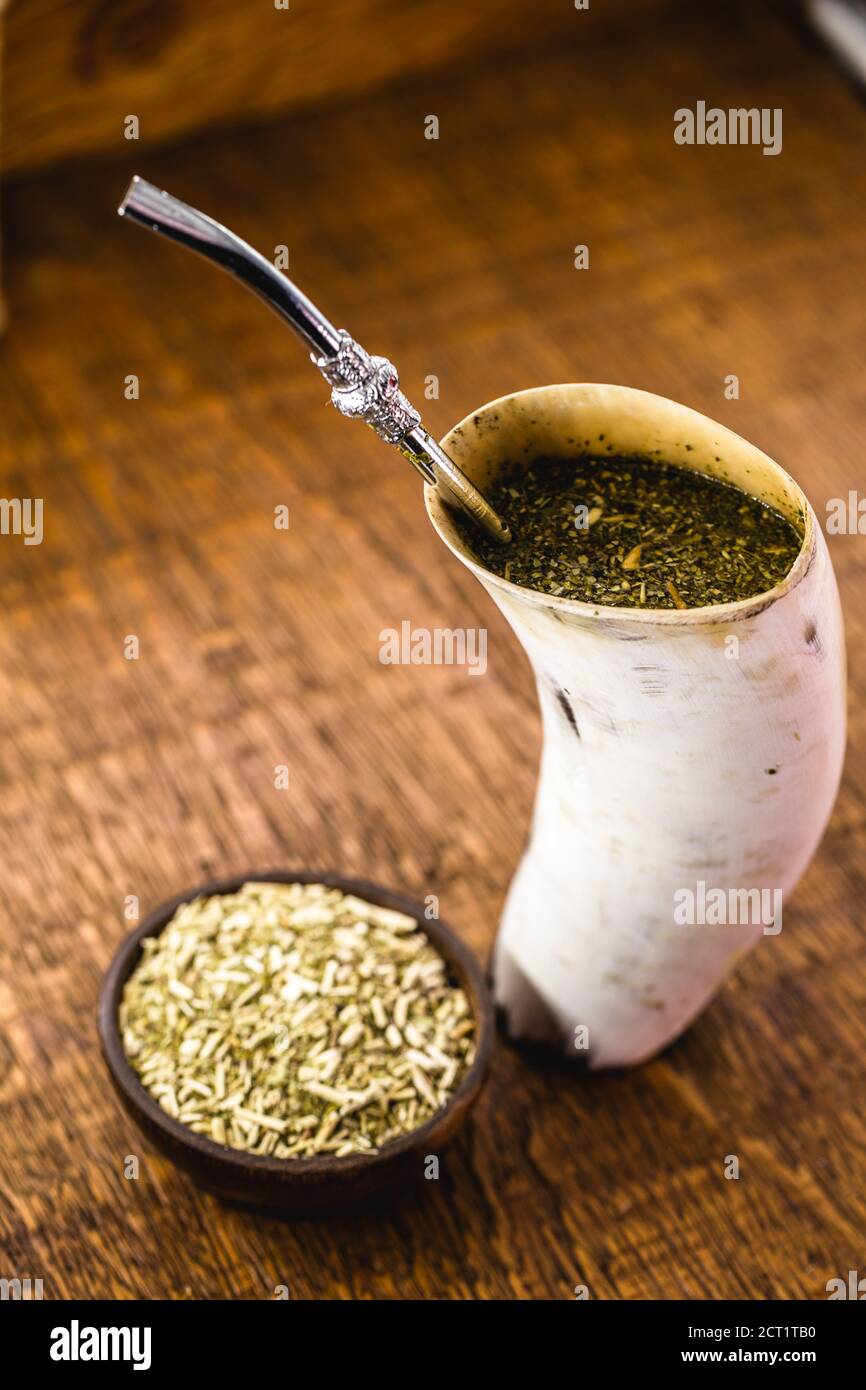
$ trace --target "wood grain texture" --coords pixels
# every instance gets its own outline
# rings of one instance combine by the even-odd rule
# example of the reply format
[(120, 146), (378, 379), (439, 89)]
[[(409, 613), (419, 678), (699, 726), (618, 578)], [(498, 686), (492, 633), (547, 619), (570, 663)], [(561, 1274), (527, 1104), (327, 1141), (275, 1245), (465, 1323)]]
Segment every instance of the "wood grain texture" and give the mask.
[(140, 148), (216, 123), (262, 120), (284, 110), (360, 93), (398, 77), (529, 45), (578, 29), (583, 39), (666, 6), (669, 0), (617, 0), (576, 15), (572, 4), (554, 0), (474, 0), (469, 4), (420, 0), (294, 0), (279, 10), (271, 0), (60, 0), (14, 0), (8, 19), (7, 123), (3, 167), (20, 171), (101, 149), (118, 153), (124, 140), (124, 117), (136, 114), (140, 123)]
[[(0, 492), (45, 498), (45, 543), (0, 537), (0, 826), (4, 904), (0, 969), (0, 1274), (44, 1278), (46, 1297), (267, 1298), (282, 1283), (298, 1298), (568, 1298), (580, 1282), (597, 1298), (824, 1297), (828, 1278), (866, 1267), (866, 946), (862, 930), (866, 701), (863, 537), (829, 537), (846, 610), (851, 668), (851, 745), (843, 788), (826, 840), (786, 912), (784, 932), (760, 945), (689, 1034), (657, 1061), (631, 1074), (586, 1076), (501, 1044), (474, 1122), (420, 1193), (376, 1210), (285, 1222), (222, 1207), (153, 1154), (113, 1100), (99, 1055), (93, 1014), (101, 975), (124, 931), (123, 898), (138, 894), (142, 910), (209, 876), (286, 863), (335, 868), (441, 900), (441, 913), (486, 954), (529, 818), (540, 737), (528, 664), (482, 590), (445, 551), (426, 522), (417, 477), (386, 448), (325, 408), (323, 386), (284, 327), (224, 277), (112, 217), (127, 176), (136, 170), (210, 210), (265, 249), (288, 243), (295, 277), (369, 347), (392, 355), (411, 399), (437, 374), (442, 398), (425, 404), (430, 425), (441, 432), (479, 403), (520, 386), (562, 380), (620, 381), (676, 397), (743, 433), (793, 471), (817, 509), (863, 484), (865, 111), (823, 56), (747, 5), (714, 21), (681, 15), (666, 29), (453, 75), (259, 132), (16, 182), (7, 192), (7, 252), (13, 328), (0, 349)], [(698, 99), (784, 107), (784, 154), (773, 160), (753, 148), (681, 148), (672, 143), (672, 109)], [(419, 626), (487, 626), (489, 673), (380, 665), (378, 633), (406, 619)], [(424, 141), (421, 112), (440, 114), (441, 140)], [(574, 244), (591, 246), (590, 271), (572, 269)], [(124, 1155), (141, 1156), (140, 1181), (122, 1178)], [(141, 400), (123, 399), (126, 374), (140, 375)], [(291, 507), (290, 531), (273, 529), (276, 505)], [(739, 374), (741, 399), (724, 400), (726, 374)], [(140, 660), (123, 659), (125, 635), (139, 635)], [(273, 787), (277, 763), (290, 765), (290, 790)], [(728, 1154), (740, 1156), (740, 1180), (723, 1178)]]

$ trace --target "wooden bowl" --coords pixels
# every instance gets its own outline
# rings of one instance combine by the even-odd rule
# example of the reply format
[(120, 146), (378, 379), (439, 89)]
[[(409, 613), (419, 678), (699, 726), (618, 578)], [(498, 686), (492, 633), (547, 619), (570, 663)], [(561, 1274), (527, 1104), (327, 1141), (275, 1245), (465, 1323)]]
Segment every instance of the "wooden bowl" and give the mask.
[[(423, 905), (371, 883), (327, 873), (279, 872), (248, 874), (203, 885), (162, 904), (123, 942), (105, 975), (99, 998), (98, 1025), (103, 1055), (124, 1107), (158, 1148), (201, 1185), (225, 1199), (273, 1209), (302, 1210), (345, 1203), (424, 1183), (425, 1156), (438, 1154), (462, 1126), (480, 1093), (489, 1065), (494, 1029), (493, 1004), (481, 970), (473, 954), (442, 921), (425, 921)], [(196, 1133), (167, 1114), (141, 1083), (124, 1052), (117, 1018), (124, 985), (141, 957), (143, 938), (159, 934), (182, 904), (197, 897), (231, 893), (250, 881), (289, 883), (323, 883), (382, 906), (413, 916), (447, 963), (450, 973), (466, 993), (478, 1027), (475, 1059), (448, 1104), (417, 1129), (387, 1144), (377, 1154), (282, 1159), (244, 1153)]]

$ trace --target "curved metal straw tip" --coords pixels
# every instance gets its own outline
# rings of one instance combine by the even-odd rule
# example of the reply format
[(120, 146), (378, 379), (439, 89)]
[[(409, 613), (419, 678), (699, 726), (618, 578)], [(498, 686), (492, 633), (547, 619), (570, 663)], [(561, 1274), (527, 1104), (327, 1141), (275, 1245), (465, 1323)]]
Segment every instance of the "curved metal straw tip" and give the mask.
[[(175, 202), (168, 193), (149, 183), (138, 175), (133, 175), (117, 211), (120, 217), (130, 216), (148, 226), (148, 214), (151, 208), (158, 209), (160, 199), (169, 204)], [(162, 230), (159, 226), (154, 225), (154, 230)]]
[(136, 185), (141, 182), (140, 176), (133, 175), (122, 200), (117, 210), (119, 216), (125, 216), (128, 204), (134, 195)]

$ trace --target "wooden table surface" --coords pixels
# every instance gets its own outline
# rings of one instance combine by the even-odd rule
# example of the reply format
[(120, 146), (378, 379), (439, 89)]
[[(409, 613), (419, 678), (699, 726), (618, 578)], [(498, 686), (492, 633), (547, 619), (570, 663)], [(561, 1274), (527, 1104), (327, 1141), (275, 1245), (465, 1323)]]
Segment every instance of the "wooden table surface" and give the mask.
[[(423, 400), (425, 377), (438, 376), (441, 399), (425, 402), (430, 425), (441, 432), (480, 402), (526, 385), (565, 380), (621, 381), (667, 394), (712, 415), (768, 450), (799, 478), (817, 509), (863, 484), (865, 109), (825, 57), (779, 21), (743, 10), (714, 20), (687, 17), (482, 70), (460, 71), (263, 130), (147, 154), (121, 142), (115, 159), (18, 181), (7, 190), (5, 262), (11, 328), (0, 352), (0, 460), (3, 495), (45, 498), (45, 543), (0, 538), (0, 749), (3, 912), (0, 987), (0, 1275), (43, 1278), (46, 1297), (269, 1298), (281, 1283), (297, 1298), (571, 1298), (578, 1283), (598, 1299), (824, 1297), (827, 1279), (866, 1267), (866, 947), (863, 936), (865, 542), (858, 536), (830, 538), (846, 610), (851, 672), (851, 741), (843, 789), (821, 850), (786, 910), (784, 932), (759, 946), (686, 1038), (633, 1074), (585, 1075), (501, 1043), (474, 1122), (443, 1159), (442, 1178), (377, 1209), (288, 1220), (223, 1207), (157, 1156), (119, 1110), (99, 1055), (93, 1013), (101, 976), (125, 931), (124, 900), (137, 895), (143, 913), (184, 886), (249, 868), (332, 867), (440, 899), (442, 915), (486, 955), (529, 819), (540, 735), (528, 665), (482, 590), (446, 552), (427, 523), (416, 476), (377, 440), (334, 416), (291, 334), (225, 277), (112, 217), (127, 177), (136, 170), (209, 209), (266, 250), (288, 244), (291, 274), (367, 344), (397, 360), (408, 395)], [(784, 152), (676, 146), (672, 110), (698, 100), (784, 108)], [(489, 673), (379, 664), (379, 632), (407, 620), (424, 627), (487, 626)], [(590, 246), (590, 271), (573, 269), (573, 247)], [(426, 114), (439, 114), (440, 140), (423, 139)], [(274, 507), (290, 507), (290, 530), (274, 530)], [(140, 1156), (140, 1179), (123, 1178), (125, 1156)], [(725, 400), (724, 377), (739, 376), (740, 400)], [(128, 374), (140, 377), (140, 400), (123, 398)], [(274, 788), (275, 765), (289, 766), (289, 790)], [(740, 1180), (724, 1178), (729, 1154), (740, 1157)], [(139, 660), (123, 656), (129, 635), (140, 638)]]

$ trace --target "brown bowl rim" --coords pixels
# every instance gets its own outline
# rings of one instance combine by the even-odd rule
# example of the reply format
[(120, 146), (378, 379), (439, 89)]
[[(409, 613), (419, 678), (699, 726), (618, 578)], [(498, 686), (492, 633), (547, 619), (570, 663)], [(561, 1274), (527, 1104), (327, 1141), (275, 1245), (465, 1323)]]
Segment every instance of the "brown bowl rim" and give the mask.
[[(236, 1177), (240, 1169), (258, 1183), (269, 1176), (285, 1184), (293, 1179), (319, 1181), (332, 1177), (347, 1185), (354, 1175), (368, 1174), (377, 1167), (411, 1153), (445, 1126), (452, 1112), (464, 1108), (463, 1121), (480, 1090), (490, 1064), (494, 1032), (494, 1008), (484, 973), (473, 952), (442, 919), (425, 920), (423, 904), (374, 882), (330, 872), (280, 870), (269, 872), (251, 872), (210, 881), (174, 896), (153, 909), (139, 926), (121, 942), (103, 978), (98, 1001), (98, 1029), (103, 1056), (113, 1080), (126, 1104), (135, 1112), (142, 1112), (149, 1125), (169, 1140), (172, 1146), (192, 1151), (225, 1177)], [(235, 892), (246, 882), (320, 883), (414, 917), (442, 956), (467, 993), (477, 1025), (476, 1054), (464, 1078), (445, 1106), (418, 1128), (386, 1145), (375, 1154), (323, 1155), (306, 1158), (277, 1158), (247, 1153), (193, 1132), (188, 1126), (168, 1115), (144, 1086), (125, 1055), (117, 1015), (124, 985), (141, 957), (141, 941), (162, 931), (180, 906), (197, 898)]]

